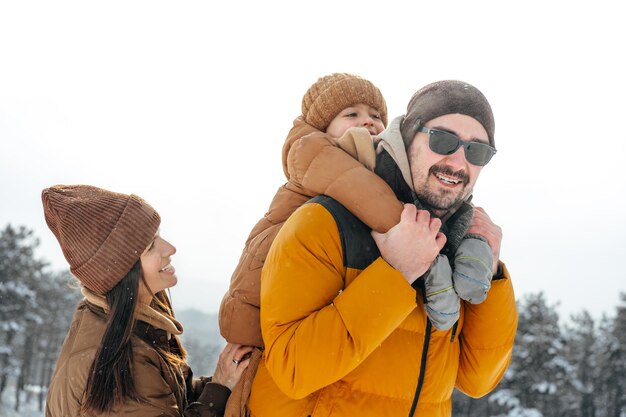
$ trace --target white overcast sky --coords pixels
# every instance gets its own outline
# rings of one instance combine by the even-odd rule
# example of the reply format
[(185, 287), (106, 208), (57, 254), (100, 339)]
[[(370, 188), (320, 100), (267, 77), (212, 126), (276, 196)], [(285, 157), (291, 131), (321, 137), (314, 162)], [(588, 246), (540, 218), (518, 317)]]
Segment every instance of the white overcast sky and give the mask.
[(429, 82), (452, 78), (471, 82), (485, 93), (495, 111), (497, 154), (478, 180), (474, 203), (483, 206), (504, 232), (501, 256), (512, 272), (517, 295), (541, 291), (565, 316), (586, 309), (596, 315), (614, 313), (620, 291), (626, 291), (626, 273), (624, 267), (626, 195), (624, 168), (626, 163), (625, 102), (626, 97), (623, 14), (609, 1), (524, 1), (512, 2), (456, 1), (221, 1), (4, 1), (0, 2), (0, 228), (9, 223), (33, 228), (42, 241), (38, 255), (50, 261), (53, 270), (67, 267), (57, 243), (44, 222), (39, 194), (44, 187), (60, 183), (84, 183), (142, 196), (162, 214), (161, 234), (178, 247), (174, 260), (180, 282), (172, 292), (176, 308), (194, 307), (216, 313), (250, 228), (264, 214), (276, 189), (284, 182), (280, 158), (282, 144), (294, 118), (299, 115), (302, 94), (318, 77), (335, 72), (353, 72), (373, 81), (386, 96), (390, 118), (402, 114), (412, 93)]

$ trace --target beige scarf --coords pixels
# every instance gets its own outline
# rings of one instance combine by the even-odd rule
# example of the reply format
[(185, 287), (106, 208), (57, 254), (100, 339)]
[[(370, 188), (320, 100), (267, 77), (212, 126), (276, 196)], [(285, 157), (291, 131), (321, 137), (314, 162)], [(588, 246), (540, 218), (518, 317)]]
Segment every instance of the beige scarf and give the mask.
[[(171, 334), (178, 335), (182, 334), (183, 330), (182, 324), (172, 317), (169, 317), (151, 307), (150, 305), (142, 303), (138, 303), (137, 308), (137, 319), (150, 325), (156, 329), (160, 329), (166, 331), (168, 334), (168, 340)], [(81, 292), (87, 301), (103, 309), (107, 313), (109, 309), (106, 299), (104, 296), (96, 294), (84, 287), (81, 288)]]

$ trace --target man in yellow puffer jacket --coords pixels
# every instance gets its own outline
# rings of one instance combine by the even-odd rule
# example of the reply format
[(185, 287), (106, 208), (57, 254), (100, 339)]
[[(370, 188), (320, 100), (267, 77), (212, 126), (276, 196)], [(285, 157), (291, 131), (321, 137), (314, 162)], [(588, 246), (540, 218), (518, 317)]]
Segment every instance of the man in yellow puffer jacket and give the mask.
[[(493, 115), (487, 99), (474, 87), (459, 81), (443, 81), (428, 85), (415, 94), (408, 105), (406, 116), (397, 118), (380, 137), (375, 171), (391, 185), (400, 200), (406, 203), (400, 223), (385, 233), (373, 232), (331, 197), (319, 196), (297, 210), (288, 220), (273, 243), (263, 270), (261, 289), (261, 323), (265, 352), (252, 387), (250, 409), (253, 416), (451, 416), (451, 396), (454, 386), (473, 397), (483, 396), (496, 386), (509, 364), (517, 323), (514, 295), (508, 271), (499, 258), (502, 233), (481, 208), (475, 208), (472, 223), (463, 225), (457, 212), (465, 205), (482, 168), (495, 153)], [(444, 255), (453, 263), (462, 239), (467, 235), (479, 236), (487, 242), (493, 254), (493, 282), (486, 298), (480, 305), (462, 302), (459, 321), (450, 330), (441, 331), (433, 328), (425, 313), (424, 279), (436, 258)]]

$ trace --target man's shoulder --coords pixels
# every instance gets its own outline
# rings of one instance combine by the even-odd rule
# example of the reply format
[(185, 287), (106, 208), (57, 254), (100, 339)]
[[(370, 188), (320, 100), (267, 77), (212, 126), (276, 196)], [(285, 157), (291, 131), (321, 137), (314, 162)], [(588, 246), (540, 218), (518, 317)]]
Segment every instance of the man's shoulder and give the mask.
[(351, 223), (355, 221), (361, 223), (359, 219), (355, 216), (343, 205), (333, 198), (326, 195), (319, 195), (308, 200), (306, 204), (316, 204), (320, 205), (326, 209), (333, 217), (335, 221), (338, 225), (345, 223)]
[(376, 245), (371, 236), (371, 229), (360, 220), (339, 202), (331, 197), (324, 195), (319, 195), (308, 201), (302, 208), (306, 211), (308, 205), (311, 210), (315, 210), (313, 206), (321, 207), (333, 218), (340, 240), (343, 254), (344, 266), (357, 269), (363, 269), (376, 259), (380, 254)]

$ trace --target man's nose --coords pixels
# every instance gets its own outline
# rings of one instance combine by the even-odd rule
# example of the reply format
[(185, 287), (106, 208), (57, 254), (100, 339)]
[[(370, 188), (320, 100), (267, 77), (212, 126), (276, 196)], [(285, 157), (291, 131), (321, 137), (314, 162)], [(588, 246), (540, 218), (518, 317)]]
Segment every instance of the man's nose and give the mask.
[(465, 155), (465, 150), (463, 146), (459, 146), (459, 148), (453, 153), (447, 156), (446, 160), (448, 164), (454, 167), (460, 168), (464, 168), (466, 166), (467, 162)]

